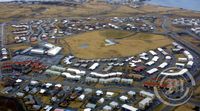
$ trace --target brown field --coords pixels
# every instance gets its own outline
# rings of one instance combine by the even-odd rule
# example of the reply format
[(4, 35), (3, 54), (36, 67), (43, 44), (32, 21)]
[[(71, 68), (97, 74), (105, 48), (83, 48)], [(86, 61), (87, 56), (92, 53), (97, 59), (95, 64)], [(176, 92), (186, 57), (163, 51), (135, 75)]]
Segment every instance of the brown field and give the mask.
[(170, 12), (176, 15), (187, 16), (185, 15), (198, 16), (200, 15), (196, 13), (191, 13), (191, 11), (176, 9), (178, 8), (173, 8), (165, 7), (150, 5), (145, 5), (138, 8), (133, 8), (127, 5), (120, 6), (116, 6), (108, 4), (96, 2), (91, 2), (83, 5), (75, 6), (76, 7), (68, 6), (46, 5), (29, 5), (9, 4), (0, 4), (1, 9), (0, 12), (0, 22), (6, 22), (12, 20), (33, 19), (53, 17), (57, 18), (62, 17), (78, 17), (93, 16), (97, 15), (106, 16), (131, 16), (135, 14), (155, 13), (165, 14)]
[(51, 102), (50, 103), (51, 97), (49, 96), (38, 95), (37, 97), (39, 97), (39, 98), (43, 103), (50, 104)]
[(181, 58), (185, 58), (185, 55), (183, 54), (175, 54), (176, 59)]
[(195, 89), (194, 94), (195, 96), (199, 96), (200, 98), (200, 86), (199, 86)]
[(33, 19), (42, 18), (55, 17), (59, 18), (60, 17), (69, 17), (74, 16), (72, 17), (89, 16), (94, 15), (102, 12), (111, 10), (112, 6), (104, 3), (99, 3), (97, 4), (93, 3), (89, 3), (84, 5), (74, 7), (66, 6), (47, 5), (24, 5), (6, 4), (0, 4), (1, 9), (0, 12), (0, 22), (9, 22), (7, 21), (18, 19), (18, 20), (25, 19)]
[(50, 77), (49, 78), (42, 81), (43, 82), (48, 82), (52, 81), (57, 82), (64, 81), (66, 79), (60, 76), (52, 76)]
[(189, 43), (195, 47), (196, 48), (200, 50), (200, 41), (190, 36), (181, 36), (182, 40)]
[(165, 31), (162, 29), (163, 18), (162, 20), (162, 18), (158, 18), (155, 22), (157, 29), (156, 27), (156, 31), (161, 33)]
[[(200, 17), (200, 16), (199, 12), (193, 12), (189, 10), (179, 10), (181, 9), (177, 10), (172, 12), (171, 13), (177, 16), (188, 17), (192, 17), (190, 18), (194, 17), (198, 17), (196, 18)], [(163, 14), (164, 14), (164, 13), (163, 12)]]
[(128, 16), (132, 14), (143, 13), (145, 12), (137, 9), (138, 8), (133, 8), (126, 6), (120, 6), (115, 10), (113, 10), (113, 11), (106, 14), (105, 16)]
[(155, 111), (161, 111), (168, 105), (162, 104), (158, 105), (154, 110)]
[(17, 44), (7, 45), (7, 48), (11, 49), (10, 50), (10, 51), (14, 51), (22, 49), (26, 49), (26, 48), (30, 47), (30, 45), (23, 43), (25, 44)]
[(171, 11), (178, 10), (178, 8), (166, 7), (159, 6), (153, 5), (145, 5), (143, 6), (138, 8), (138, 10), (144, 11), (146, 13), (151, 13), (162, 12), (166, 12)]
[(162, 6), (149, 5), (145, 5), (138, 8), (133, 8), (127, 5), (124, 5), (119, 7), (115, 10), (111, 12), (113, 13), (109, 13), (105, 16), (128, 16), (134, 14), (139, 14), (152, 13), (156, 13), (160, 12), (161, 13), (175, 10), (179, 10), (177, 8), (161, 7)]
[(175, 108), (174, 111), (195, 111), (193, 110), (194, 106), (191, 104), (187, 103), (187, 104), (182, 105)]
[(80, 108), (81, 107), (83, 103), (79, 101), (74, 101), (70, 103), (69, 106), (69, 107), (74, 108)]
[(198, 81), (197, 80), (196, 86), (193, 88), (195, 89), (194, 92), (193, 97), (194, 95), (193, 100), (197, 100), (199, 103), (200, 99), (200, 82)]
[(131, 36), (135, 34), (136, 34), (136, 32), (122, 31), (115, 30), (111, 29), (106, 30), (98, 31), (101, 33), (99, 34), (107, 38), (118, 39), (119, 39)]
[(41, 15), (46, 17), (47, 16), (57, 15), (59, 17), (66, 16), (70, 17), (68, 16), (76, 16), (74, 17), (78, 16), (76, 17), (83, 16), (89, 16), (91, 15), (100, 13), (111, 9), (111, 6), (107, 4), (102, 3), (100, 4), (96, 4), (92, 3), (94, 4), (87, 4), (80, 6), (75, 7), (59, 6), (47, 7), (49, 8), (45, 11), (41, 13)]
[[(108, 33), (104, 30), (100, 31), (97, 31), (89, 32), (81, 34), (71, 37), (65, 38), (64, 41), (67, 42), (61, 46), (66, 47), (66, 44), (69, 44), (71, 50), (74, 55), (80, 58), (90, 59), (95, 58), (103, 58), (118, 57), (135, 55), (148, 50), (153, 49), (164, 46), (168, 45), (173, 41), (168, 38), (161, 35), (147, 34), (143, 33), (139, 33), (131, 35), (130, 34), (126, 32), (128, 36), (122, 36), (123, 39), (118, 39), (114, 40), (119, 44), (117, 44), (110, 46), (105, 46), (105, 39), (110, 38), (112, 38), (112, 36), (107, 37), (106, 38), (105, 33)], [(86, 48), (81, 48), (80, 46), (84, 44), (86, 44), (89, 46)], [(123, 32), (118, 32), (118, 31), (115, 33), (125, 33)]]

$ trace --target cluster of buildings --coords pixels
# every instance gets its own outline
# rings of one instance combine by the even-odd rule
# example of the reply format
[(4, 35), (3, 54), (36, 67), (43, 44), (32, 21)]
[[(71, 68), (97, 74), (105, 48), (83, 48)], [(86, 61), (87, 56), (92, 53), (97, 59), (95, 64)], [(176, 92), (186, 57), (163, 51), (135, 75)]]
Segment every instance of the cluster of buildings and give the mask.
[(200, 19), (190, 18), (177, 18), (173, 20), (172, 23), (173, 25), (180, 26), (185, 26), (190, 27), (190, 31), (191, 31), (197, 35), (200, 36)]
[[(23, 76), (19, 76), (9, 79), (9, 83), (3, 80), (5, 88), (0, 92), (22, 99), (28, 109), (32, 110), (59, 111), (83, 109), (84, 111), (99, 110), (108, 111), (119, 110), (132, 111), (145, 110), (152, 106), (155, 101), (157, 101), (154, 93), (152, 93), (151, 89), (156, 86), (163, 89), (169, 89), (169, 83), (161, 85), (154, 78), (149, 81), (145, 80), (156, 74), (167, 75), (182, 75), (192, 70), (196, 63), (194, 55), (187, 49), (178, 43), (174, 42), (172, 43), (172, 47), (161, 47), (149, 50), (134, 56), (115, 58), (89, 59), (84, 59), (78, 58), (72, 55), (68, 55), (65, 57), (61, 56), (62, 47), (46, 42), (41, 42), (39, 44), (21, 51), (8, 62), (3, 62), (1, 66), (1, 73), (8, 74), (15, 74), (19, 73)], [(51, 38), (56, 40), (56, 38), (93, 30), (107, 29), (111, 29), (135, 31), (142, 31), (146, 32), (150, 31), (154, 31), (155, 26), (146, 23), (147, 20), (153, 22), (157, 17), (146, 16), (141, 17), (114, 17), (105, 19), (99, 18), (69, 19), (57, 20), (58, 19), (48, 20), (36, 20), (21, 24), (11, 26), (17, 29), (12, 32), (16, 35), (15, 39), (17, 43), (41, 41)], [(199, 26), (199, 20), (195, 19), (186, 19), (182, 18), (180, 19), (173, 19), (173, 25)], [(97, 84), (104, 87), (113, 85), (123, 91), (119, 93), (111, 88), (107, 89), (96, 87)], [(44, 79), (42, 78), (57, 77), (64, 79), (58, 82)], [(177, 69), (167, 72), (163, 70), (173, 67), (177, 67)], [(107, 44), (105, 45), (111, 45), (116, 44), (110, 40), (106, 40)], [(2, 49), (2, 55), (8, 55), (7, 49)], [(133, 83), (137, 82), (141, 82), (144, 80), (143, 85), (137, 86)], [(146, 87), (147, 90), (139, 90), (138, 86), (142, 88)], [(181, 57), (176, 57), (175, 54), (181, 54)], [(89, 22), (95, 20), (101, 21), (103, 22)], [(39, 77), (33, 78), (31, 77), (35, 75)], [(117, 86), (122, 86), (122, 90)], [(137, 87), (137, 91), (133, 89)], [(104, 22), (104, 20), (108, 21), (110, 22)], [(48, 63), (50, 60), (52, 64)]]
[(177, 25), (190, 26), (199, 26), (200, 24), (200, 19), (190, 18), (177, 18), (172, 20), (172, 24)]
[(191, 31), (197, 35), (200, 36), (200, 27), (194, 27), (196, 28), (191, 28)]
[[(13, 78), (15, 79), (10, 80), (10, 84), (5, 87), (1, 92), (5, 94), (14, 94), (14, 96), (22, 100), (23, 100), (24, 103), (28, 110), (33, 110), (37, 111), (41, 110), (48, 111), (63, 111), (67, 110), (71, 111), (78, 110), (75, 108), (65, 107), (66, 103), (70, 104), (74, 101), (76, 101), (77, 105), (81, 102), (81, 107), (84, 111), (88, 111), (95, 110), (96, 107), (100, 110), (107, 111), (117, 110), (136, 111), (143, 110), (150, 106), (155, 100), (155, 95), (152, 93), (144, 90), (138, 91), (131, 90), (121, 93), (113, 91), (97, 89), (93, 89), (81, 87), (71, 87), (60, 84), (61, 83), (42, 82), (35, 80), (31, 80), (27, 82), (26, 83), (24, 79), (17, 78)], [(135, 108), (137, 107), (132, 106), (132, 102), (135, 101), (135, 100), (138, 95), (141, 99), (142, 98), (139, 102), (135, 103), (139, 107)], [(48, 104), (43, 102), (41, 98), (46, 96), (48, 103)], [(24, 87), (19, 87), (19, 86), (23, 86)]]
[(106, 3), (113, 4), (120, 4), (127, 5), (125, 4), (130, 5), (139, 5), (144, 3), (142, 2), (146, 0), (98, 0), (101, 1), (105, 1)]
[(49, 56), (56, 56), (59, 52), (60, 54), (60, 52), (62, 49), (62, 47), (56, 46), (52, 44), (48, 43), (44, 43), (42, 46), (45, 48), (34, 48), (30, 49), (30, 53), (33, 54), (44, 55), (45, 54)]
[(52, 56), (52, 57), (57, 55), (61, 52), (62, 48), (63, 47), (57, 46), (54, 45), (54, 44), (43, 42), (45, 43), (42, 43), (36, 46), (30, 47), (29, 47), (17, 53), (23, 55), (23, 54), (32, 55), (41, 55), (41, 56), (43, 55)]
[(179, 44), (175, 42), (173, 44), (175, 48), (172, 50), (177, 53), (182, 53), (185, 57), (184, 58), (180, 57), (179, 56), (178, 61), (175, 65), (178, 67), (182, 68), (187, 67), (185, 68), (191, 69), (193, 67), (194, 63), (194, 58), (192, 54), (187, 50), (183, 49), (185, 48), (183, 47)]
[[(113, 23), (107, 24), (110, 26), (116, 29), (120, 28), (125, 30), (132, 31), (150, 32), (154, 31), (155, 27), (155, 25), (154, 27), (153, 22), (157, 19), (155, 16), (141, 16), (137, 17), (114, 17), (110, 19)], [(119, 26), (115, 25), (117, 23), (121, 23), (124, 25)], [(150, 21), (150, 23), (152, 23), (152, 24), (148, 24), (147, 25), (145, 21)]]
[[(1, 67), (1, 72), (10, 73), (16, 73), (30, 74), (31, 72), (39, 74), (39, 78), (36, 79), (32, 78), (27, 79), (22, 77), (12, 78), (9, 83), (5, 83), (5, 88), (1, 92), (4, 94), (10, 94), (23, 100), (27, 108), (33, 110), (57, 111), (82, 109), (86, 111), (96, 110), (97, 109), (106, 111), (119, 110), (136, 111), (141, 110), (145, 110), (153, 106), (156, 100), (154, 93), (150, 92), (154, 86), (164, 89), (170, 89), (170, 82), (165, 84), (160, 85), (154, 78), (149, 81), (145, 80), (141, 87), (148, 90), (138, 90), (134, 91), (134, 82), (139, 82), (156, 74), (161, 74), (165, 75), (178, 74), (182, 75), (190, 71), (195, 64), (194, 57), (192, 53), (178, 43), (173, 42), (171, 48), (161, 47), (144, 52), (134, 56), (115, 58), (93, 59), (84, 59), (78, 58), (72, 55), (69, 55), (63, 58), (63, 64), (45, 65), (39, 61), (18, 61), (4, 62)], [(28, 48), (22, 51), (21, 54), (27, 54), (37, 56), (56, 56), (62, 50), (53, 44), (45, 43), (41, 43), (40, 46)], [(98, 85), (114, 86), (121, 86), (131, 88), (121, 93), (110, 90), (107, 90), (99, 88), (95, 88), (91, 85)], [(64, 78), (64, 81), (59, 81), (59, 83), (52, 81), (43, 81), (42, 77), (55, 77), (53, 76)], [(175, 66), (182, 69), (168, 72), (164, 71), (166, 69)], [(175, 57), (176, 54), (181, 54), (186, 57)], [(37, 48), (41, 48), (43, 51), (39, 52)], [(70, 84), (65, 85), (65, 82), (70, 82)], [(72, 106), (77, 103), (76, 107)], [(76, 86), (80, 84), (80, 88)], [(140, 100), (137, 100), (139, 96)], [(43, 98), (46, 98), (44, 102)]]
[(14, 62), (11, 61), (7, 62), (3, 62), (1, 66), (1, 72), (4, 73), (11, 73), (15, 71), (25, 74), (32, 72), (39, 73), (43, 72), (47, 67), (48, 66), (46, 66), (40, 62), (38, 61), (28, 61)]
[(34, 42), (38, 40), (40, 41), (45, 40), (46, 40), (51, 37), (54, 37), (55, 33), (58, 33), (59, 34), (59, 32), (57, 32), (57, 29), (55, 24), (57, 21), (57, 19), (54, 19), (50, 20), (35, 20), (22, 23), (16, 24), (11, 25), (11, 26), (16, 29), (11, 32), (16, 36), (14, 38), (16, 43), (29, 42)]
[[(16, 30), (11, 31), (15, 36), (14, 38), (16, 43), (28, 42), (43, 41), (47, 40), (48, 39), (53, 39), (60, 38), (66, 36), (68, 36), (79, 33), (84, 32), (110, 28), (111, 29), (122, 30), (135, 31), (150, 32), (154, 31), (155, 27), (156, 26), (152, 26), (154, 20), (156, 20), (156, 17), (146, 16), (144, 16), (140, 17), (125, 17), (121, 18), (117, 17), (109, 18), (93, 18), (73, 19), (64, 19), (60, 20), (56, 19), (40, 20), (35, 20), (17, 24), (10, 25)], [(148, 24), (143, 21), (150, 21), (152, 24)], [(89, 22), (95, 20), (97, 22)]]
[(62, 52), (61, 54), (63, 48), (59, 46), (57, 46), (53, 44), (45, 42), (42, 42), (36, 45), (33, 45), (25, 49), (20, 49), (13, 52), (12, 51), (12, 56), (11, 61), (15, 62), (32, 61), (38, 61), (47, 66), (56, 65), (54, 64), (59, 64), (61, 60), (62, 60), (64, 56), (62, 54)]
[[(82, 71), (85, 73), (80, 76), (78, 76), (79, 80), (84, 81), (87, 83), (91, 83), (112, 84), (127, 84), (131, 85), (134, 80), (139, 81), (143, 79), (152, 75), (161, 73), (164, 69), (171, 67), (174, 67), (185, 68), (189, 70), (194, 66), (194, 58), (192, 54), (182, 46), (179, 44), (175, 42), (172, 43), (173, 47), (170, 50), (164, 47), (162, 49), (161, 47), (154, 50), (150, 50), (142, 53), (137, 56), (133, 56), (120, 58), (100, 59), (96, 59), (86, 60), (78, 58), (75, 57), (70, 55), (65, 58), (64, 59), (64, 63), (69, 66), (74, 67), (74, 70), (79, 70), (76, 72), (80, 72)], [(151, 86), (153, 84), (153, 85), (157, 85), (157, 83), (151, 83), (148, 82), (144, 84), (147, 86)], [(175, 57), (176, 54), (181, 54), (184, 56), (180, 57)], [(115, 69), (118, 68), (120, 67), (123, 69), (121, 71)], [(130, 69), (125, 69), (123, 70), (126, 66)], [(84, 77), (86, 78), (82, 79), (80, 79)], [(167, 86), (162, 86), (165, 87)]]

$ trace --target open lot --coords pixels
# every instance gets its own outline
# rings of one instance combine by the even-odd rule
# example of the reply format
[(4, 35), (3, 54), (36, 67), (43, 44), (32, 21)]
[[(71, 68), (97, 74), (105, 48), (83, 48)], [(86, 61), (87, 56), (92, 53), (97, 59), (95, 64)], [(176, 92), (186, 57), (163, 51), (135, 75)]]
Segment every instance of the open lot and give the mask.
[[(97, 31), (89, 32), (81, 34), (71, 37), (65, 38), (64, 41), (62, 45), (65, 49), (66, 47), (65, 41), (68, 45), (69, 44), (71, 50), (74, 55), (78, 57), (87, 59), (98, 58), (107, 58), (114, 57), (129, 56), (137, 54), (148, 50), (157, 48), (158, 47), (162, 47), (170, 44), (173, 41), (168, 38), (161, 35), (147, 34), (143, 33), (139, 33), (131, 35), (129, 35), (133, 33), (122, 32), (116, 31), (116, 33), (119, 33), (119, 37), (118, 35), (117, 37), (115, 33), (115, 32), (108, 34), (105, 30), (101, 30), (103, 31)], [(116, 39), (114, 40), (118, 43), (117, 44), (110, 46), (105, 46), (105, 39), (112, 38), (118, 38), (121, 37), (124, 39)], [(87, 48), (83, 48), (80, 46), (85, 45), (89, 46)], [(125, 34), (123, 35), (120, 36), (120, 34)], [(113, 36), (110, 34), (114, 34)]]

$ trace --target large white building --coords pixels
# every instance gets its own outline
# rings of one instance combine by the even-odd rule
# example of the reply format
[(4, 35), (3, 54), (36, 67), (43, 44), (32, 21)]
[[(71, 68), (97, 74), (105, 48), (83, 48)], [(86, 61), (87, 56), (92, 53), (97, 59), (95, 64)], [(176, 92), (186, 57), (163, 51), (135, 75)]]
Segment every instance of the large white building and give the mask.
[(62, 47), (55, 46), (57, 47), (52, 48), (47, 51), (47, 55), (54, 56), (58, 54), (62, 49)]

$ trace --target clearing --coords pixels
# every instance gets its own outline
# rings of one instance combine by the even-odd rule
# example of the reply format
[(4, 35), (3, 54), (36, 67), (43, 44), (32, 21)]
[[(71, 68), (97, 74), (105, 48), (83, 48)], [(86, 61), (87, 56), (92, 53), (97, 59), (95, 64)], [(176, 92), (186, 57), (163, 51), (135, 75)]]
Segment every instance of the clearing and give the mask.
[[(70, 49), (71, 53), (75, 55), (77, 57), (86, 59), (101, 58), (122, 57), (135, 55), (148, 50), (153, 49), (160, 47), (166, 46), (171, 44), (172, 40), (164, 36), (160, 35), (151, 34), (145, 33), (137, 33), (118, 30), (99, 30), (101, 31), (96, 31), (88, 32), (69, 37), (64, 38), (61, 42), (62, 47), (64, 47), (65, 53), (65, 54), (70, 52), (65, 49)], [(117, 44), (109, 46), (105, 46), (105, 39), (110, 39), (108, 38), (114, 39), (117, 43)], [(86, 44), (89, 46), (87, 48), (83, 48), (79, 46)]]

